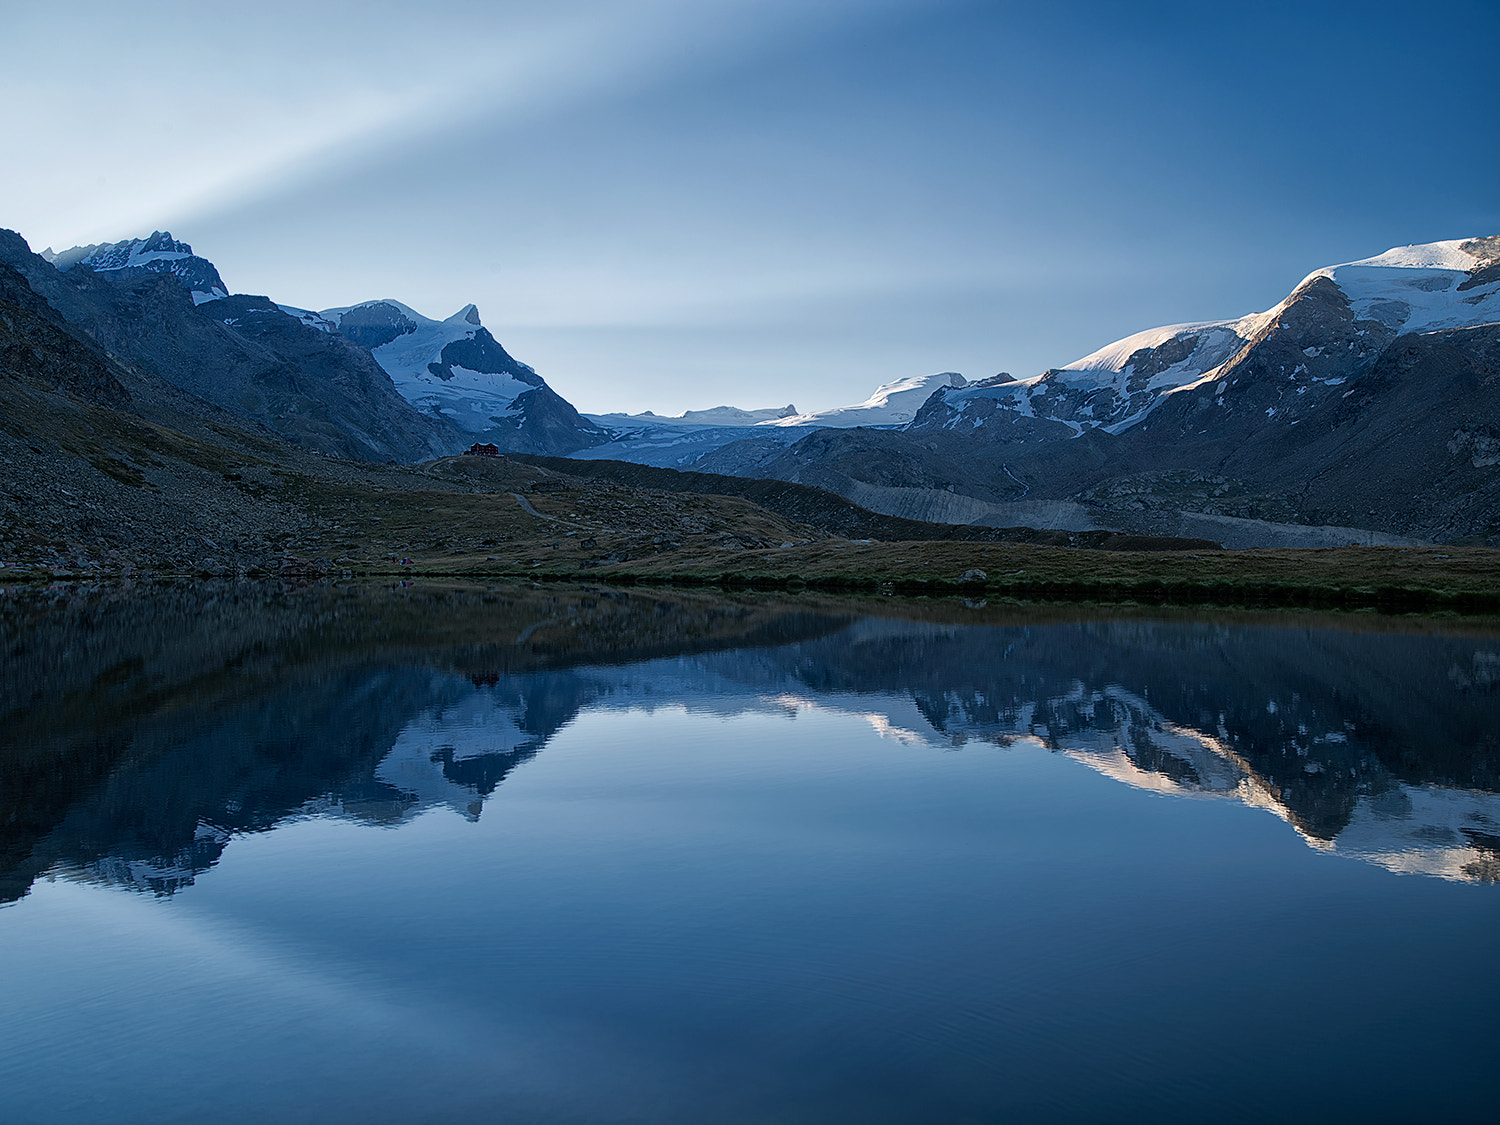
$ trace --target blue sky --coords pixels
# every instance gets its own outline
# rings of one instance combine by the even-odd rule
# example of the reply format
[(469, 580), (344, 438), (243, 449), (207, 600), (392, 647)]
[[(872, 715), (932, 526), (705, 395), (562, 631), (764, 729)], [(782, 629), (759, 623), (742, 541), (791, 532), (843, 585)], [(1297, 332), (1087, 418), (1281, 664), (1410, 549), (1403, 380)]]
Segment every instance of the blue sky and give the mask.
[(26, 4), (0, 0), (10, 63), (0, 81), (8, 111), (0, 137), (13, 167), (0, 180), (0, 219), (41, 249), (170, 230), (217, 264), (231, 287), (314, 309), (391, 296), (439, 318), (474, 300), (494, 334), (581, 409), (678, 411), (715, 405), (826, 407), (862, 399), (878, 383), (935, 370), (1031, 375), (1151, 325), (1234, 316), (1271, 306), (1310, 270), (1408, 243), (1500, 232), (1500, 101), (1487, 54), (1500, 37), (1500, 8), (1492, 3), (1352, 4), (1007, 3), (972, 0), (627, 0), (527, 3)]

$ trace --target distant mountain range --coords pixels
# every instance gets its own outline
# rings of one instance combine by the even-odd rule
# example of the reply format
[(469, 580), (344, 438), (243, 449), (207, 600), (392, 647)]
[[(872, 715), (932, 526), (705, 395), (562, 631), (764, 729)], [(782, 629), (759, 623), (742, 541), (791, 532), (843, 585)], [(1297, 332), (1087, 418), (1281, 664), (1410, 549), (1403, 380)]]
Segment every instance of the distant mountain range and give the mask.
[(1003, 427), (1034, 437), (1073, 437), (1098, 428), (1117, 435), (1141, 423), (1170, 397), (1188, 390), (1211, 389), (1215, 406), (1229, 412), (1246, 405), (1230, 393), (1249, 374), (1250, 350), (1277, 352), (1276, 374), (1286, 377), (1270, 396), (1278, 401), (1258, 410), (1269, 416), (1308, 418), (1336, 387), (1339, 399), (1355, 394), (1349, 382), (1368, 372), (1396, 336), (1468, 328), (1500, 322), (1500, 237), (1397, 248), (1368, 260), (1316, 270), (1274, 309), (1234, 320), (1170, 326), (1132, 335), (1066, 366), (1026, 380), (1001, 376), (945, 393), (932, 401), (913, 429)]
[(17, 235), (4, 232), (0, 254), (56, 312), (107, 350), (208, 402), (320, 451), (370, 460), (420, 461), (486, 440), (506, 451), (610, 459), (819, 485), (884, 514), (932, 521), (1204, 537), (1235, 546), (1434, 541), (1500, 542), (1500, 236), (1396, 248), (1370, 259), (1316, 270), (1273, 309), (1231, 320), (1174, 325), (1134, 334), (1071, 363), (1022, 380), (1004, 374), (974, 382), (950, 371), (886, 383), (863, 402), (829, 410), (715, 408), (676, 415), (581, 414), (490, 335), (473, 304), (439, 322), (389, 298), (315, 312), (279, 304), (266, 297), (232, 295), (214, 265), (168, 234), (34, 255)]
[(919, 519), (1204, 536), (1238, 546), (1437, 540), (1500, 543), (1500, 236), (1399, 248), (1362, 261), (1314, 271), (1273, 309), (1236, 320), (1180, 325), (1143, 332), (1028, 380), (1004, 375), (967, 385), (939, 386), (900, 430), (817, 431), (788, 447), (750, 438), (700, 457), (694, 469), (787, 479), (833, 489), (874, 510)]

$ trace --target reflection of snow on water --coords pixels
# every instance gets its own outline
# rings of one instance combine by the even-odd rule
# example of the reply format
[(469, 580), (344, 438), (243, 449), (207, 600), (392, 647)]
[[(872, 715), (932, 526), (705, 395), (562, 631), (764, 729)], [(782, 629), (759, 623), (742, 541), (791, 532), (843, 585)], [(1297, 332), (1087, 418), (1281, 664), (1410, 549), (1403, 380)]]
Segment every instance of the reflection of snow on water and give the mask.
[[(1299, 829), (1275, 794), (1224, 739), (1172, 723), (1155, 712), (1146, 701), (1114, 686), (1088, 698), (1093, 704), (1113, 704), (1117, 725), (1112, 729), (1099, 727), (1054, 738), (1054, 745), (1067, 756), (1111, 778), (1138, 789), (1175, 796), (1229, 798), (1272, 813), (1295, 828), (1309, 846), (1321, 851), (1361, 859), (1398, 873), (1416, 873), (1463, 881), (1495, 881), (1500, 871), (1500, 794), (1393, 782), (1382, 793), (1359, 795), (1348, 825), (1330, 842)], [(1159, 768), (1141, 765), (1139, 747), (1145, 746), (1192, 769), (1191, 777), (1174, 777)], [(1344, 743), (1349, 739), (1342, 731), (1316, 737), (1313, 742)], [(1050, 703), (1083, 701), (1077, 694)]]
[[(288, 807), (280, 817), (342, 817), (373, 825), (396, 826), (428, 810), (446, 809), (473, 821), (509, 775), (580, 715), (594, 712), (683, 713), (729, 721), (753, 714), (793, 721), (803, 712), (842, 716), (903, 747), (954, 750), (973, 744), (1049, 749), (1134, 789), (1169, 796), (1234, 801), (1273, 813), (1318, 851), (1357, 858), (1387, 869), (1463, 881), (1500, 880), (1500, 794), (1399, 781), (1366, 746), (1346, 707), (1304, 708), (1297, 693), (1250, 694), (1226, 726), (1227, 701), (1202, 696), (1188, 709), (1104, 679), (1102, 688), (1061, 676), (985, 678), (936, 666), (937, 675), (888, 677), (876, 690), (859, 690), (869, 680), (823, 654), (793, 646), (677, 656), (621, 666), (590, 666), (527, 674), (425, 673), (377, 744), (378, 765), (323, 782), (332, 788)], [(215, 863), (232, 834), (212, 825), (210, 814), (187, 845), (153, 855), (145, 844), (126, 845), (94, 861), (60, 869), (75, 877), (169, 894)], [(963, 637), (956, 627), (878, 619), (858, 622), (841, 635), (840, 659), (852, 665), (864, 659), (879, 671), (885, 648), (911, 645), (920, 660)], [(1487, 650), (1462, 655), (1445, 679), (1461, 691), (1483, 691), (1494, 681), (1495, 654)], [(1005, 668), (1021, 638), (1009, 635), (983, 658)], [(355, 705), (374, 708), (391, 686), (376, 676)], [(1145, 629), (1111, 640), (1155, 645)], [(1246, 726), (1245, 715), (1268, 726), (1259, 736)]]
[(477, 818), (480, 806), (474, 787), (446, 776), (445, 765), (494, 755), (513, 756), (519, 751), (536, 751), (545, 739), (522, 729), (526, 702), (495, 698), (485, 692), (477, 691), (444, 708), (423, 712), (406, 725), (374, 773), (377, 779), (415, 797), (418, 809), (445, 806), (470, 819)]
[(162, 895), (169, 895), (184, 887), (193, 885), (196, 877), (215, 863), (233, 835), (216, 826), (200, 822), (196, 827), (192, 843), (170, 856), (139, 856), (124, 852), (107, 854), (83, 867), (62, 867), (58, 873), (80, 881), (127, 887)]
[(1400, 785), (1380, 795), (1360, 797), (1349, 824), (1334, 842), (1331, 850), (1370, 862), (1394, 872), (1428, 874), (1448, 879), (1496, 881), (1500, 859), (1500, 794), (1432, 786)]
[[(1169, 796), (1233, 800), (1266, 811), (1292, 826), (1309, 846), (1323, 852), (1360, 859), (1399, 873), (1420, 873), (1458, 881), (1495, 881), (1500, 874), (1500, 794), (1387, 781), (1379, 792), (1357, 796), (1349, 823), (1330, 841), (1301, 829), (1273, 788), (1234, 749), (1225, 732), (1206, 733), (1168, 720), (1143, 698), (1116, 685), (1092, 692), (1077, 683), (1069, 693), (1019, 707), (995, 720), (974, 717), (971, 707), (985, 704), (982, 695), (966, 700), (955, 692), (946, 697), (947, 711), (937, 721), (903, 697), (780, 695), (769, 701), (794, 714), (799, 709), (839, 711), (862, 718), (881, 736), (909, 745), (961, 746), (974, 739), (1006, 747), (1028, 744), (1049, 747), (1111, 779), (1141, 790)], [(1307, 737), (1312, 744), (1347, 744), (1348, 734), (1338, 730)], [(1055, 719), (1063, 713), (1083, 714), (1088, 723), (1070, 730)], [(1305, 772), (1322, 772), (1323, 766), (1309, 762)]]
[[(782, 671), (750, 661), (733, 668), (712, 657), (676, 657), (618, 668), (575, 669), (567, 675), (578, 710), (677, 711), (725, 719), (760, 713), (794, 720), (800, 712), (843, 714), (866, 723), (878, 736), (908, 746), (961, 747), (971, 742), (1046, 747), (1132, 788), (1177, 797), (1233, 800), (1277, 815), (1317, 850), (1364, 860), (1395, 872), (1422, 873), (1455, 880), (1492, 879), (1500, 828), (1500, 794), (1376, 781), (1378, 792), (1358, 795), (1348, 824), (1330, 841), (1303, 830), (1273, 786), (1236, 750), (1219, 714), (1217, 730), (1204, 731), (1168, 719), (1144, 697), (1115, 684), (1093, 690), (1079, 681), (1060, 694), (1004, 707), (991, 706), (983, 692), (949, 692), (932, 697), (892, 692), (815, 692)], [(376, 771), (376, 779), (412, 797), (401, 817), (442, 806), (474, 820), (486, 796), (453, 772), (453, 763), (529, 755), (541, 750), (555, 729), (538, 714), (528, 723), (527, 679), (509, 676), (497, 686), (466, 688), (408, 721)], [(916, 631), (938, 638), (951, 630), (877, 621), (850, 630), (857, 641)], [(1350, 738), (1343, 728), (1310, 733), (1302, 723), (1298, 737), (1309, 747), (1346, 745)], [(1301, 767), (1310, 775), (1325, 768), (1310, 760)], [(1266, 713), (1280, 710), (1272, 699)]]

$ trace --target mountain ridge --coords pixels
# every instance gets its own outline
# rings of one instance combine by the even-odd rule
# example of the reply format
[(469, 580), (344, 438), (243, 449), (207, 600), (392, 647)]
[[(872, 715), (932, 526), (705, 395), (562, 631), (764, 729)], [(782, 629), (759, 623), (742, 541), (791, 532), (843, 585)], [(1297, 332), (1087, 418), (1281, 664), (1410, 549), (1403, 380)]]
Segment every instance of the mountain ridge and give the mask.
[[(481, 323), (476, 305), (469, 304), (445, 321), (433, 321), (389, 298), (317, 312), (275, 303), (268, 297), (230, 293), (215, 266), (168, 232), (158, 231), (149, 236), (34, 255), (20, 236), (8, 231), (0, 240), (0, 257), (21, 271), (36, 293), (100, 344), (193, 395), (317, 450), (365, 460), (415, 461), (456, 452), (477, 439), (515, 452), (569, 453), (609, 440), (612, 432), (583, 418), (529, 366), (514, 359)], [(186, 293), (193, 311), (174, 299), (174, 284)]]
[(897, 431), (820, 431), (780, 449), (744, 441), (719, 448), (691, 464), (694, 469), (795, 480), (832, 489), (876, 510), (920, 518), (960, 494), (996, 507), (994, 521), (1019, 522), (1010, 507), (1021, 501), (1059, 503), (1056, 526), (1097, 526), (1157, 534), (1192, 534), (1191, 521), (1233, 519), (1274, 527), (1242, 527), (1242, 545), (1303, 544), (1308, 526), (1425, 540), (1500, 543), (1500, 476), (1491, 460), (1500, 444), (1500, 391), (1494, 376), (1500, 324), (1500, 236), (1402, 247), (1356, 262), (1314, 270), (1272, 309), (1235, 320), (1170, 326), (1128, 336), (1082, 359), (1023, 381), (1004, 376), (934, 391), (911, 422)]
[(227, 296), (229, 291), (213, 263), (193, 253), (191, 245), (174, 240), (169, 232), (155, 231), (149, 237), (123, 240), (117, 243), (76, 246), (56, 254), (49, 247), (38, 255), (64, 273), (80, 263), (97, 273), (111, 273), (121, 278), (134, 277), (147, 273), (167, 273), (178, 278), (191, 293), (196, 305)]

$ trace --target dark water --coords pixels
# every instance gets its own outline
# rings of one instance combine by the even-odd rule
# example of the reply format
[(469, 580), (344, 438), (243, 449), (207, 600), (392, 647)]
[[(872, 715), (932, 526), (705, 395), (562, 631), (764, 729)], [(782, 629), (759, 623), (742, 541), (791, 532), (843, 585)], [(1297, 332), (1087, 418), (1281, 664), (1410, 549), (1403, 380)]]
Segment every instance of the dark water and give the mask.
[(1349, 618), (1149, 617), (1067, 610), (525, 590), (288, 591), (229, 586), (0, 597), (0, 1121), (627, 1122), (1335, 1121), (1490, 1120), (1500, 1114), (1493, 1068), (1500, 1027), (1500, 634), (1485, 624)]

